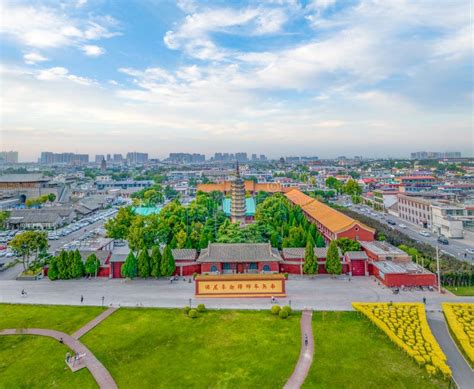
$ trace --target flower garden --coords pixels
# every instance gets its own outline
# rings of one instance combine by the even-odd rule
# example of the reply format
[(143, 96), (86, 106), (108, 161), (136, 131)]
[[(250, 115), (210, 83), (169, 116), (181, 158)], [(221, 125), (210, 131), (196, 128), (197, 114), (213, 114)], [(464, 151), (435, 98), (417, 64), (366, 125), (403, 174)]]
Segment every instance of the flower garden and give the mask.
[(443, 303), (442, 308), (448, 324), (451, 331), (467, 357), (472, 366), (474, 363), (474, 303)]
[(385, 332), (392, 341), (414, 359), (420, 366), (424, 366), (427, 372), (431, 375), (435, 375), (440, 374), (446, 378), (450, 378), (452, 374), (450, 369), (446, 362), (446, 357), (432, 334), (427, 321), (423, 304), (419, 303), (352, 303), (353, 307), (364, 315), (370, 320), (380, 329)]

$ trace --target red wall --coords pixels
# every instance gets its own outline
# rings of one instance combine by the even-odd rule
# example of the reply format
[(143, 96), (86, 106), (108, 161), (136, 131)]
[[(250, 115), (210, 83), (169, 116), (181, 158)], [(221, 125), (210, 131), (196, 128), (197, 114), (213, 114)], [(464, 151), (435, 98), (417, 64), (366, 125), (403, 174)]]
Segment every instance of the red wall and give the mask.
[[(194, 264), (192, 265), (188, 265), (182, 266), (182, 276), (188, 276), (192, 275), (195, 273), (201, 274), (201, 265), (199, 264)], [(180, 271), (180, 266), (178, 266), (178, 262), (175, 270), (174, 275), (181, 275)]]
[(121, 268), (124, 262), (113, 262), (111, 263), (112, 269), (112, 278), (123, 278), (121, 274)]
[(301, 266), (296, 264), (289, 264), (281, 263), (280, 266), (280, 272), (282, 273), (297, 274), (301, 274)]
[(389, 287), (401, 287), (402, 285), (407, 286), (437, 286), (437, 279), (435, 274), (385, 274), (385, 278), (383, 279), (380, 277), (378, 269), (374, 265), (373, 270), (373, 274), (385, 285)]
[(367, 230), (363, 227), (357, 224), (345, 231), (341, 232), (337, 234), (337, 238), (346, 237), (353, 240), (372, 241), (375, 239), (374, 234), (372, 231)]
[(218, 271), (221, 272), (222, 270), (221, 263), (202, 263), (201, 266), (201, 273), (210, 273), (211, 271), (211, 266), (215, 265), (216, 266)]
[(109, 265), (105, 265), (107, 266), (101, 266), (99, 269), (97, 276), (100, 277), (109, 277), (110, 273), (110, 269)]

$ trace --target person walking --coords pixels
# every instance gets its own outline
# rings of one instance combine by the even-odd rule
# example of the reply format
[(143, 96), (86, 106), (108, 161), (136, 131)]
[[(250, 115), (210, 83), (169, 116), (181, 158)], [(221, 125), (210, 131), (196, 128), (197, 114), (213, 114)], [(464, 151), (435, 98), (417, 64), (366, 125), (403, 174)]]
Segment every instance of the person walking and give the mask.
[(306, 333), (305, 332), (305, 337), (304, 342), (305, 340), (305, 345), (307, 348), (308, 344), (308, 337)]
[(83, 295), (81, 295), (80, 299), (81, 305), (83, 303), (84, 299)]
[(423, 304), (426, 304), (426, 299), (427, 301), (426, 297), (423, 297)]

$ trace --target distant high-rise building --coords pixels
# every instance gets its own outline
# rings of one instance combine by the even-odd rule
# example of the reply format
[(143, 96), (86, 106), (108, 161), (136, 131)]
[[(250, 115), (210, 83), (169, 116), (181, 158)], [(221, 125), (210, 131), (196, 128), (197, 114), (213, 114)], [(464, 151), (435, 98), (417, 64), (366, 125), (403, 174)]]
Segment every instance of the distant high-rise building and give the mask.
[(132, 152), (128, 152), (126, 158), (129, 163), (133, 164), (137, 164), (146, 163), (148, 160), (148, 153)]
[(119, 163), (123, 162), (123, 158), (122, 154), (113, 154), (113, 162), (118, 163)]
[(236, 153), (235, 156), (236, 161), (243, 162), (249, 161), (248, 160), (247, 153), (245, 152), (238, 152), (240, 153)]
[(411, 155), (411, 159), (414, 160), (434, 159), (453, 158), (461, 158), (461, 152), (453, 152), (455, 151), (445, 152), (420, 151), (418, 152), (412, 152)]
[(112, 159), (111, 154), (107, 154), (107, 158), (106, 161), (108, 162), (112, 161)]
[(251, 160), (253, 161), (257, 161), (258, 160), (257, 155), (258, 154), (252, 154)]
[(63, 153), (42, 152), (40, 156), (39, 162), (42, 164), (84, 164), (89, 162), (89, 155), (87, 154)]
[(18, 151), (1, 151), (0, 154), (0, 163), (18, 163)]
[(100, 164), (101, 164), (104, 159), (104, 155), (95, 155), (95, 163)]
[(191, 154), (189, 153), (170, 153), (169, 156), (168, 161), (175, 163), (200, 163), (205, 161), (205, 155), (196, 153)]
[(106, 173), (107, 169), (107, 164), (105, 159), (102, 159), (100, 168), (101, 172), (102, 173)]
[(266, 161), (267, 159), (267, 157), (265, 155), (261, 154), (259, 158), (260, 158), (261, 161)]

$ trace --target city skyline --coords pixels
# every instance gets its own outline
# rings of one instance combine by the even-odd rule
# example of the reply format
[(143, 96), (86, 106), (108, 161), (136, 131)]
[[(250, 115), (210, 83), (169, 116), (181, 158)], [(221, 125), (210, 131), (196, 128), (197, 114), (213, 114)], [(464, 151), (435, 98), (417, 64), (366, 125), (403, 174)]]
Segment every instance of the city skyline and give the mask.
[(171, 152), (202, 153), (209, 157), (217, 152), (264, 154), (271, 158), (294, 155), (317, 155), (321, 158), (361, 155), (369, 157), (409, 157), (414, 150), (461, 151), (463, 156), (472, 156), (473, 145), (472, 100), (472, 60), (469, 1), (462, 0), (436, 5), (428, 1), (346, 1), (326, 0), (304, 1), (233, 2), (229, 5), (220, 2), (168, 1), (113, 2), (65, 1), (58, 4), (48, 1), (2, 1), (2, 22), (0, 29), (2, 40), (1, 93), (1, 143), (4, 150), (18, 150), (20, 162), (36, 161), (42, 151), (102, 154), (106, 151), (124, 154), (135, 149), (161, 159)]

